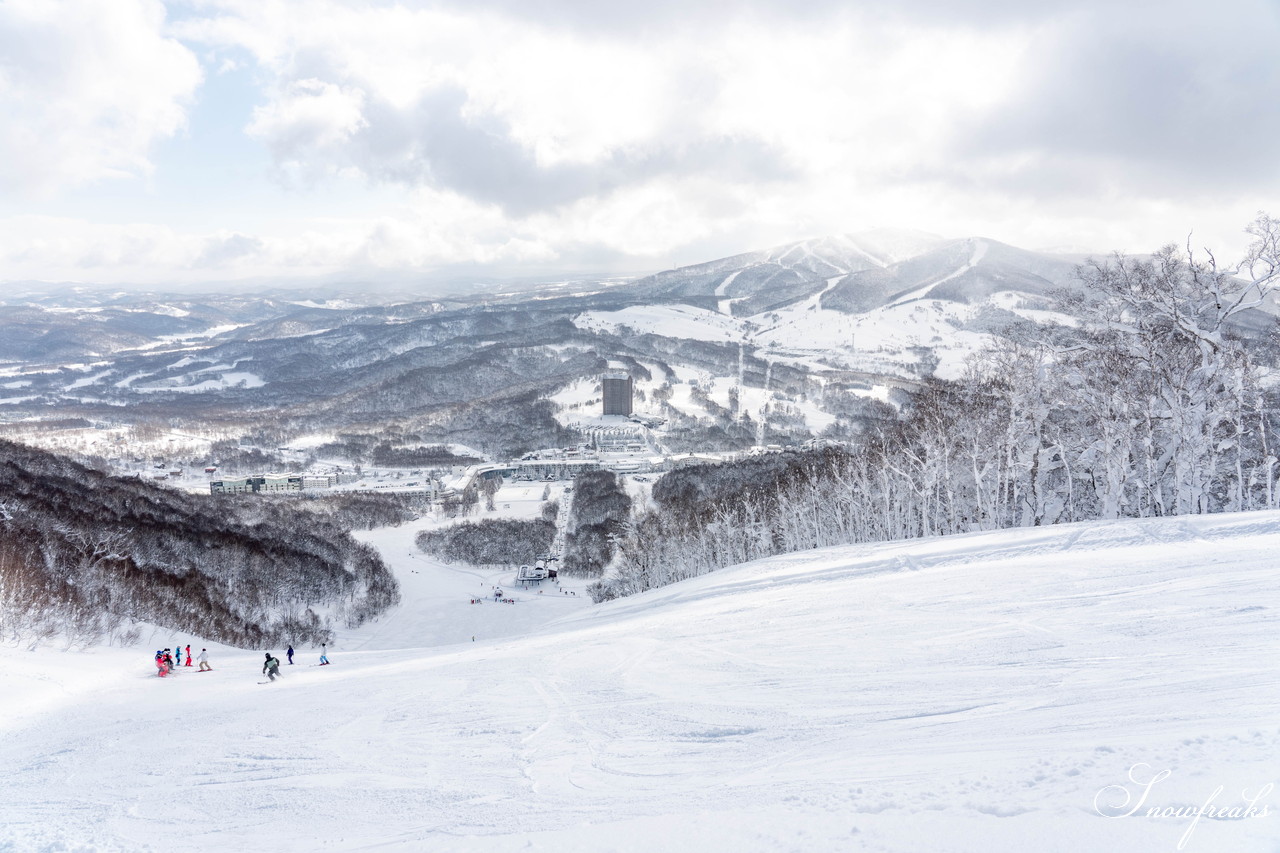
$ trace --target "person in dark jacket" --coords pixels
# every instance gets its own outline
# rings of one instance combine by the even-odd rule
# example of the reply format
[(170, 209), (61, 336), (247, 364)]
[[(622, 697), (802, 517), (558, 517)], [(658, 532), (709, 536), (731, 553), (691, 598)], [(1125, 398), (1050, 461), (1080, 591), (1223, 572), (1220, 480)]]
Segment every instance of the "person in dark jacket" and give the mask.
[(290, 644), (287, 650), (288, 665), (293, 665), (294, 650)]
[(263, 669), (263, 673), (268, 676), (270, 681), (274, 681), (279, 675), (279, 671), (280, 661), (269, 653), (266, 653)]

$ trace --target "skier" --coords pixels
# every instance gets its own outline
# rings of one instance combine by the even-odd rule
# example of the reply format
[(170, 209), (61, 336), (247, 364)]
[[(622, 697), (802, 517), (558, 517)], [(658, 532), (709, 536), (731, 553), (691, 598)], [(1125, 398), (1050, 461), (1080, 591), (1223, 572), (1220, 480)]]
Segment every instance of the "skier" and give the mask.
[(191, 649), (190, 645), (185, 646), (185, 651), (186, 659), (185, 666), (189, 667), (192, 666), (192, 662)]
[(171, 673), (176, 665), (170, 649), (166, 648), (164, 651), (164, 661), (169, 672)]
[(322, 653), (320, 657), (320, 661), (319, 665), (328, 665), (327, 652), (326, 644), (322, 644)]
[(208, 656), (207, 649), (202, 649), (198, 658), (199, 662), (199, 671), (211, 671), (212, 669), (208, 661)]
[(279, 674), (279, 669), (280, 663), (278, 659), (273, 657), (270, 652), (266, 653), (263, 668), (263, 673), (269, 677), (269, 680), (273, 682)]
[(168, 673), (168, 669), (164, 661), (163, 651), (157, 650), (155, 657), (155, 663), (157, 667), (159, 677), (165, 677)]
[(288, 665), (293, 665), (294, 650), (290, 644), (287, 650)]

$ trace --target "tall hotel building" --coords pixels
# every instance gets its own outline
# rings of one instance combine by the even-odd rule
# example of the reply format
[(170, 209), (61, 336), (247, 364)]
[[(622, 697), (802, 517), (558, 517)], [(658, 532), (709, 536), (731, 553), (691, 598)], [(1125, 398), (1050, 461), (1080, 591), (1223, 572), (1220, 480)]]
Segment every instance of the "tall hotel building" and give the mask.
[(603, 415), (613, 415), (630, 416), (633, 411), (633, 380), (629, 373), (621, 369), (612, 368), (602, 376), (603, 396)]

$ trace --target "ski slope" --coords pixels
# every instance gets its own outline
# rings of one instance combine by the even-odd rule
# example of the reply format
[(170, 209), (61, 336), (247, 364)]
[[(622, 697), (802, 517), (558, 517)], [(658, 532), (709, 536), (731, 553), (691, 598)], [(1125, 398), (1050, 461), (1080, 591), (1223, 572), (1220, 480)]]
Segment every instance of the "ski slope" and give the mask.
[[(523, 601), (545, 621), (525, 634), (449, 644), (429, 615), (449, 602), (407, 584), (405, 613), (343, 639), (323, 669), (308, 649), (278, 684), (259, 685), (261, 652), (218, 651), (214, 673), (150, 677), (149, 650), (98, 649), (82, 654), (0, 649), (0, 850), (6, 851), (797, 851), (1219, 851), (1275, 853), (1280, 828), (1274, 782), (1280, 748), (1276, 557), (1280, 550), (1280, 513), (1253, 513), (1203, 518), (1096, 523), (823, 550), (764, 560), (599, 607)], [(1206, 803), (1239, 811), (1224, 819), (1188, 816)], [(1124, 792), (1143, 811), (1125, 817)]]

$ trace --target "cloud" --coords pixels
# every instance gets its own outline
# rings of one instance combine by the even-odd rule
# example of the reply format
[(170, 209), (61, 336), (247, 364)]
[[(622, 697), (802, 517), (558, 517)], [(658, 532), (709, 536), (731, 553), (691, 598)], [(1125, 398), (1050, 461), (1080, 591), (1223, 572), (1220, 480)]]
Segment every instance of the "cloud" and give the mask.
[(147, 173), (150, 167), (149, 153), (156, 142), (176, 134), (184, 126), (186, 105), (203, 77), (197, 60), (188, 48), (164, 34), (164, 7), (156, 0), (121, 0), (107, 4), (93, 0), (14, 0), (0, 4), (0, 113), (0, 191), (22, 195), (46, 195), (108, 178)]
[(953, 147), (956, 162), (974, 167), (969, 175), (1012, 191), (1035, 194), (1049, 204), (1056, 198), (1126, 193), (1147, 196), (1217, 196), (1254, 191), (1267, 196), (1280, 189), (1280, 163), (1268, 141), (1280, 135), (1280, 113), (1270, 106), (1280, 88), (1280, 64), (1274, 58), (1274, 46), (1280, 39), (1280, 7), (1265, 0), (1239, 0), (1226, 7), (1178, 4), (1155, 9), (1146, 4), (1087, 9), (1067, 16), (1039, 35), (1010, 98), (957, 132)]
[(257, 277), (287, 280), (346, 273), (378, 277), (388, 272), (428, 271), (453, 264), (487, 264), (513, 266), (544, 263), (561, 257), (551, 242), (535, 233), (523, 231), (491, 206), (479, 205), (453, 193), (419, 190), (406, 206), (378, 217), (317, 217), (292, 221), (270, 233), (256, 234), (223, 230), (201, 233), (145, 222), (103, 224), (79, 218), (27, 214), (0, 218), (0, 270), (4, 280), (80, 281), (171, 286), (197, 282), (218, 282)]
[(257, 111), (249, 132), (267, 142), (282, 173), (305, 184), (351, 168), (378, 181), (454, 191), (482, 203), (495, 204), (517, 217), (582, 199), (607, 195), (616, 189), (664, 175), (708, 174), (760, 183), (787, 178), (789, 171), (779, 152), (756, 139), (706, 136), (687, 140), (656, 140), (645, 147), (617, 147), (588, 163), (569, 160), (540, 163), (535, 150), (514, 137), (510, 126), (491, 115), (467, 116), (467, 93), (450, 85), (431, 91), (411, 104), (399, 106), (365, 92), (311, 79), (289, 84), (288, 93)]
[(268, 104), (255, 109), (252, 121), (246, 129), (249, 134), (265, 141), (271, 149), (278, 163), (289, 164), (310, 157), (331, 155), (368, 124), (363, 114), (365, 98), (363, 92), (312, 78), (289, 82), (280, 96)]
[[(255, 100), (224, 111), (269, 155), (276, 183), (263, 185), (257, 165), (239, 161), (222, 174), (250, 175), (236, 187), (202, 186), (202, 218), (185, 231), (91, 222), (75, 214), (39, 227), (12, 219), (0, 260), (3, 276), (38, 275), (38, 266), (112, 280), (318, 274), (342, 270), (422, 271), (455, 264), (648, 270), (823, 234), (880, 226), (912, 227), (957, 236), (977, 233), (1031, 247), (1066, 243), (1144, 251), (1193, 229), (1219, 247), (1278, 189), (1277, 164), (1265, 143), (1280, 127), (1280, 115), (1267, 106), (1280, 83), (1269, 46), (1277, 41), (1276, 8), (1265, 0), (1230, 0), (1213, 7), (1185, 2), (942, 0), (788, 3), (776, 0), (604, 4), (579, 0), (368, 0), (202, 0), (165, 30), (157, 5), (121, 0), (123, 30), (137, 22), (139, 46), (126, 57), (108, 53), (102, 79), (114, 80), (149, 55), (187, 64), (194, 47), (209, 70), (231, 67)], [(21, 156), (49, 156), (37, 184), (64, 188), (106, 174), (146, 172), (148, 146), (179, 129), (197, 73), (134, 87), (138, 131), (116, 140), (112, 114), (54, 68), (23, 85), (86, 110), (63, 134), (47, 116), (53, 146)], [(85, 33), (79, 19), (60, 19), (50, 43), (64, 56)], [(254, 211), (238, 211), (235, 191), (254, 199)], [(103, 104), (128, 102), (108, 91)]]
[[(247, 131), (271, 150), (281, 179), (290, 186), (310, 186), (332, 175), (357, 173), (377, 182), (454, 191), (522, 216), (663, 176), (714, 173), (726, 179), (766, 182), (788, 176), (787, 152), (742, 129), (709, 127), (698, 120), (699, 103), (689, 82), (702, 80), (708, 93), (718, 84), (688, 59), (658, 57), (635, 45), (603, 44), (513, 23), (442, 12), (329, 5), (307, 17), (289, 4), (232, 5), (233, 15), (187, 25), (188, 38), (251, 52), (272, 75), (266, 103), (257, 106)], [(291, 22), (285, 31), (271, 28), (285, 19)]]
[(224, 269), (229, 265), (242, 259), (259, 257), (267, 249), (267, 245), (261, 238), (237, 233), (226, 235), (215, 235), (207, 239), (202, 251), (190, 264), (196, 268), (205, 268)]
[[(801, 24), (820, 27), (850, 11), (851, 4), (844, 0), (807, 0), (801, 4), (791, 0), (701, 0), (695, 4), (682, 0), (651, 0), (645, 3), (602, 3), (597, 0), (443, 0), (418, 3), (420, 8), (463, 10), (494, 14), (539, 26), (569, 29), (595, 35), (619, 35), (653, 39), (673, 29), (719, 30), (736, 21), (751, 20), (762, 26)], [(1065, 1), (1029, 0), (862, 0), (857, 5), (858, 13), (882, 18), (970, 25), (998, 23), (1042, 17), (1049, 8), (1061, 9)]]
[[(520, 217), (640, 187), (651, 181), (699, 175), (777, 193), (782, 185), (828, 180), (831, 168), (871, 173), (916, 155), (954, 115), (986, 102), (1000, 87), (1010, 33), (923, 31), (908, 40), (880, 23), (838, 15), (829, 26), (814, 28), (808, 16), (765, 27), (753, 18), (727, 17), (711, 37), (684, 26), (637, 39), (633, 31), (585, 34), (576, 28), (498, 16), (500, 5), (466, 13), (447, 7), (363, 6), (333, 3), (297, 5), (286, 0), (247, 3), (228, 1), (219, 16), (186, 24), (185, 37), (216, 48), (249, 51), (267, 75), (266, 102), (257, 108), (247, 131), (267, 145), (286, 184), (309, 187), (331, 175), (358, 173), (375, 182), (452, 191)], [(564, 10), (572, 22), (582, 10), (570, 3)], [(902, 134), (919, 141), (904, 145)]]

